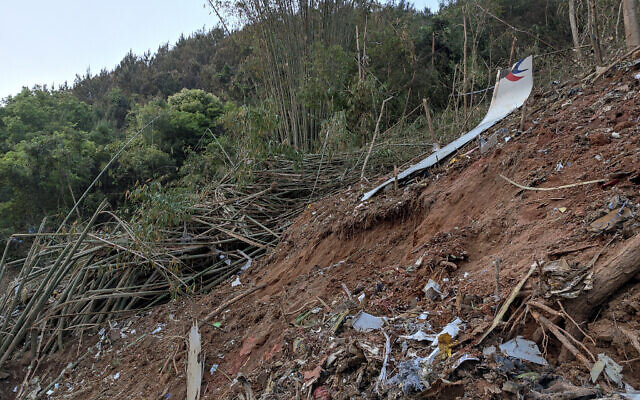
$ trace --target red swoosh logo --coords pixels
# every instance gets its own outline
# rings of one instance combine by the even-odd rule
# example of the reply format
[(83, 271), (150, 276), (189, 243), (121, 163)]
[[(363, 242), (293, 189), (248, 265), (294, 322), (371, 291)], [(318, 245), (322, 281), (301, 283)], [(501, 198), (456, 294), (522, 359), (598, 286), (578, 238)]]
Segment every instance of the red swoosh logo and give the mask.
[(523, 78), (524, 77), (519, 77), (513, 74), (513, 72), (509, 72), (509, 73), (505, 78), (510, 81), (515, 82)]

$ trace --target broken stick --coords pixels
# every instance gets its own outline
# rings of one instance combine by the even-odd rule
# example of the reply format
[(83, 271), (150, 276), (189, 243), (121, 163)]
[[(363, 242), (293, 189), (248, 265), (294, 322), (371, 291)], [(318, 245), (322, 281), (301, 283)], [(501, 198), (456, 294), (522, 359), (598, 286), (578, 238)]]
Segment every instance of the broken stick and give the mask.
[(528, 272), (522, 280), (518, 283), (507, 300), (503, 304), (500, 310), (494, 319), (493, 323), (490, 327), (480, 339), (476, 344), (480, 344), (499, 324), (511, 304), (515, 299), (522, 288), (528, 279), (533, 273), (536, 269), (539, 263), (534, 262), (531, 266)]
[(506, 177), (501, 174), (498, 175), (508, 182), (517, 187), (524, 190), (539, 191), (548, 191), (557, 190), (575, 187), (585, 185), (600, 183), (605, 182), (605, 179), (601, 179), (575, 183), (574, 184), (564, 185), (556, 187), (544, 188), (532, 187), (521, 185)]
[(216, 315), (227, 307), (239, 300), (267, 286), (267, 284), (262, 284), (255, 287), (225, 302), (218, 307), (210, 313), (204, 318), (204, 321), (208, 321)]
[(590, 372), (592, 365), (569, 340), (560, 330), (559, 328), (545, 317), (541, 315), (536, 311), (532, 311), (532, 316), (538, 321), (546, 328), (550, 330), (558, 340), (562, 343), (564, 347), (576, 357)]

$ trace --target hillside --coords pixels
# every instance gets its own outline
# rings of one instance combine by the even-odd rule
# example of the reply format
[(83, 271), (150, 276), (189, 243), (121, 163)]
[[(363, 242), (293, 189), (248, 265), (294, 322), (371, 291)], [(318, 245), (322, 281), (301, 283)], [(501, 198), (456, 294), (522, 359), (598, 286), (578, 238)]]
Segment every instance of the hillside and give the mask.
[[(640, 350), (638, 346), (640, 283), (636, 260), (626, 261), (638, 242), (638, 123), (640, 116), (638, 62), (625, 61), (594, 82), (594, 75), (558, 84), (530, 99), (522, 133), (517, 112), (486, 133), (499, 135), (496, 146), (482, 155), (475, 141), (423, 177), (396, 191), (391, 189), (361, 204), (361, 188), (352, 186), (307, 207), (284, 234), (276, 249), (238, 276), (241, 285), (232, 284), (236, 277), (230, 277), (210, 294), (180, 298), (146, 312), (112, 320), (98, 334), (70, 340), (65, 352), (44, 360), (37, 373), (43, 386), (57, 376), (63, 365), (77, 362), (60, 379), (48, 398), (185, 398), (186, 335), (195, 320), (200, 324), (205, 369), (201, 399), (263, 398), (267, 399), (428, 398), (520, 398), (563, 399), (607, 397), (639, 386)], [(536, 342), (547, 365), (540, 365), (489, 350), (519, 335)], [(450, 343), (441, 335), (440, 356), (430, 366), (423, 360), (435, 347), (406, 337), (418, 333), (435, 334), (457, 318), (461, 319), (460, 331)], [(619, 388), (604, 371), (592, 385), (586, 364), (592, 366), (602, 353), (622, 368), (623, 384)], [(356, 330), (359, 312), (386, 318), (381, 328), (362, 333)], [(518, 283), (523, 282), (500, 325), (478, 343)], [(29, 360), (12, 362), (10, 385), (3, 385), (3, 398), (11, 396), (7, 388), (17, 385)], [(500, 176), (536, 189), (571, 186), (560, 190), (523, 190)], [(569, 289), (552, 295), (583, 271), (594, 272), (571, 284)], [(439, 285), (439, 293), (422, 290), (431, 279)], [(614, 210), (615, 218), (603, 226), (598, 219)], [(611, 285), (622, 267), (630, 274)], [(571, 347), (580, 354), (578, 361), (566, 351)], [(570, 186), (595, 179), (602, 182)], [(611, 291), (597, 297), (604, 286)], [(383, 369), (387, 377), (378, 384)], [(462, 364), (461, 357), (473, 357)], [(571, 342), (563, 345), (560, 336)]]
[[(633, 0), (457, 0), (444, 2), (437, 14), (406, 3), (260, 0), (212, 1), (207, 6), (239, 24), (196, 33), (141, 56), (129, 52), (114, 70), (79, 76), (73, 84), (58, 88), (34, 87), (0, 101), (0, 237), (6, 243), (0, 261), (0, 399), (349, 399), (382, 398), (553, 399), (638, 398), (640, 385), (640, 244), (639, 221), (640, 32), (629, 30)], [(405, 177), (404, 170), (427, 157), (430, 166)], [(369, 198), (382, 182), (391, 183)]]

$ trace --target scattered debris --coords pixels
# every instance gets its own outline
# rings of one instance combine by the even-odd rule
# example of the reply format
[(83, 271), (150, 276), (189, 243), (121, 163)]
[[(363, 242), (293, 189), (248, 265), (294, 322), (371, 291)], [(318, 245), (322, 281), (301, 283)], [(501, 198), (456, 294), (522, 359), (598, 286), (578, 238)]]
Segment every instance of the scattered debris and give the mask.
[(508, 356), (545, 366), (549, 364), (543, 357), (536, 343), (525, 339), (518, 335), (517, 337), (502, 344), (499, 347), (502, 352)]
[(382, 367), (378, 378), (375, 387), (375, 391), (377, 392), (380, 386), (384, 386), (386, 384), (387, 376), (387, 367), (392, 349), (391, 350), (390, 338), (387, 333), (383, 331), (385, 338), (385, 352)]
[(361, 312), (354, 317), (352, 325), (355, 330), (360, 331), (367, 331), (381, 329), (384, 323), (384, 319), (379, 317), (374, 316), (365, 312)]
[(601, 359), (600, 359), (594, 363), (592, 368), (590, 371), (590, 375), (592, 383), (595, 383), (605, 367), (605, 362)]
[(431, 300), (434, 301), (438, 299), (443, 297), (442, 293), (439, 286), (434, 280), (430, 279), (429, 279), (428, 283), (424, 286), (423, 291), (424, 292), (426, 297)]
[(485, 154), (489, 152), (492, 148), (496, 146), (498, 142), (497, 137), (495, 133), (487, 137), (487, 139), (480, 137), (480, 150), (481, 154)]
[(617, 226), (628, 219), (633, 215), (631, 211), (627, 205), (628, 201), (625, 201), (623, 205), (618, 209), (610, 212), (606, 215), (596, 220), (589, 225), (589, 231), (599, 233), (612, 230)]
[(411, 335), (405, 335), (401, 336), (402, 338), (410, 340), (419, 341), (426, 341), (433, 342), (436, 338), (436, 336), (434, 335), (425, 334), (422, 330), (418, 330), (418, 331)]
[(478, 362), (481, 360), (477, 357), (469, 355), (471, 354), (465, 353), (455, 362), (452, 368), (455, 370), (463, 364), (463, 363), (468, 362), (475, 361), (473, 362)]
[(604, 370), (607, 376), (615, 383), (619, 386), (621, 386), (623, 378), (621, 374), (623, 367), (618, 364), (613, 360), (609, 357), (603, 353), (598, 353), (598, 361), (604, 362)]
[(155, 329), (151, 332), (152, 335), (156, 335), (156, 334), (160, 333), (165, 325), (164, 323), (159, 323)]
[(428, 376), (423, 368), (422, 364), (426, 362), (428, 358), (417, 357), (401, 362), (397, 364), (397, 374), (387, 381), (391, 385), (396, 385), (401, 387), (403, 393), (408, 394), (414, 392), (421, 392), (428, 388), (429, 384), (426, 378)]
[(344, 283), (341, 283), (341, 285), (347, 296), (349, 300), (352, 300), (352, 296), (351, 292), (348, 288)]

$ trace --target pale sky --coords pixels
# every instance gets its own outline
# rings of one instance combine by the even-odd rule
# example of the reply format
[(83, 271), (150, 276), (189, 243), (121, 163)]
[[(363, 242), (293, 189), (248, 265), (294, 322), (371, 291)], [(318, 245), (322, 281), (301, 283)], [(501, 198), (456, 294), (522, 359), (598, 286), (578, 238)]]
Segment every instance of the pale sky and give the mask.
[[(217, 18), (210, 14), (210, 7), (204, 7), (206, 0), (115, 0), (86, 2), (75, 0), (29, 0), (15, 1), (3, 0), (0, 5), (0, 99), (18, 93), (23, 86), (31, 87), (36, 84), (59, 85), (67, 81), (71, 86), (76, 74), (84, 74), (89, 66), (94, 74), (99, 72), (102, 68), (113, 69), (130, 49), (139, 55), (149, 50), (155, 52), (159, 45), (168, 42), (173, 44), (183, 32), (185, 36), (204, 27), (210, 30), (217, 22)], [(417, 10), (428, 6), (433, 10), (437, 9), (438, 0), (414, 0)]]

